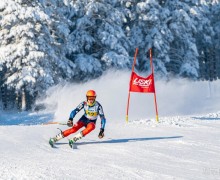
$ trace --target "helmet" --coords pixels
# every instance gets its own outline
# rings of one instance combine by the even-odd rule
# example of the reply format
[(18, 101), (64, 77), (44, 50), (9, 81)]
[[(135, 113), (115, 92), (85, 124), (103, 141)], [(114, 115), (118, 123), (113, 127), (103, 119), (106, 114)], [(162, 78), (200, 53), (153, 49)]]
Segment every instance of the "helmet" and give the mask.
[(88, 90), (86, 94), (87, 97), (92, 97), (90, 96), (95, 97), (96, 97), (96, 92), (93, 90)]
[[(91, 90), (87, 91), (86, 95), (88, 104), (89, 106), (93, 106), (95, 103), (96, 96), (96, 92), (94, 90)], [(93, 100), (93, 102), (89, 102), (89, 100)]]

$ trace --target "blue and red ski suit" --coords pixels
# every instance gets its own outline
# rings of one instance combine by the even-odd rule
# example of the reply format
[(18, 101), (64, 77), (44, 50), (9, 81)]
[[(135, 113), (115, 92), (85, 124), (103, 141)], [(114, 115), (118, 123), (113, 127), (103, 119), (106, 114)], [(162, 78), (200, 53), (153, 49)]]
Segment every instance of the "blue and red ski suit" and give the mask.
[(85, 127), (86, 127), (82, 132), (83, 137), (84, 136), (91, 132), (91, 131), (95, 129), (95, 127), (98, 116), (99, 114), (101, 121), (101, 128), (104, 129), (105, 127), (106, 121), (103, 110), (101, 104), (97, 101), (96, 100), (92, 106), (89, 106), (87, 101), (84, 101), (78, 105), (70, 114), (69, 120), (73, 120), (73, 119), (78, 112), (83, 109), (84, 109), (84, 114), (73, 127), (64, 131), (63, 132), (63, 136), (65, 137), (71, 134), (76, 132), (81, 128), (84, 126)]

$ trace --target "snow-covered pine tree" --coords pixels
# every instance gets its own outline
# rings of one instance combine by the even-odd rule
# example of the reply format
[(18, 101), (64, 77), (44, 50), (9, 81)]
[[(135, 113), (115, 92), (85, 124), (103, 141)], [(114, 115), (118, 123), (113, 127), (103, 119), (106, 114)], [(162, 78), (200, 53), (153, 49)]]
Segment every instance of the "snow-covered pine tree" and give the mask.
[(43, 0), (39, 1), (17, 0), (1, 0), (0, 13), (1, 17), (0, 22), (1, 26), (0, 31), (0, 70), (3, 75), (1, 78), (0, 84), (10, 91), (14, 92), (16, 98), (8, 100), (14, 102), (21, 97), (22, 89), (29, 94), (25, 95), (35, 97), (37, 93), (41, 93), (53, 84), (57, 83), (63, 79), (67, 79), (73, 77), (75, 65), (70, 61), (65, 58), (65, 42), (69, 33), (68, 24), (61, 12), (56, 10), (61, 10), (56, 8), (60, 2), (58, 1), (49, 1)]
[(69, 18), (72, 22), (71, 32), (70, 34), (67, 58), (74, 62), (78, 68), (75, 70), (76, 76), (73, 78), (80, 80), (86, 80), (89, 78), (93, 78), (101, 75), (103, 71), (111, 67), (120, 68), (125, 68), (131, 64), (127, 50), (129, 46), (122, 28), (124, 17), (122, 13), (114, 6), (116, 2), (115, 1), (95, 0), (85, 0), (83, 1), (77, 0), (72, 3), (72, 8), (71, 6), (73, 12)]
[(212, 16), (211, 20), (211, 24), (213, 28), (214, 32), (214, 37), (212, 43), (213, 41), (214, 56), (216, 67), (216, 75), (219, 80), (220, 78), (220, 2), (217, 0), (212, 0), (211, 12)]
[[(219, 1), (213, 0), (202, 1), (200, 0), (194, 0), (190, 1), (186, 0), (181, 2), (175, 1), (166, 1), (166, 5), (170, 5), (171, 8), (176, 7), (173, 5), (177, 3), (179, 8), (187, 13), (191, 22), (191, 29), (186, 29), (186, 33), (191, 32), (190, 38), (186, 38), (187, 41), (191, 39), (192, 41), (192, 48), (194, 52), (195, 56), (190, 55), (187, 59), (188, 59), (186, 68), (184, 68), (185, 65), (180, 62), (182, 71), (185, 69), (189, 71), (190, 69), (197, 74), (199, 79), (213, 80), (217, 78), (219, 59), (216, 57), (219, 52), (214, 44), (214, 42), (218, 41), (217, 33), (215, 31), (214, 25), (217, 21), (214, 17), (215, 15), (214, 10), (212, 13), (212, 9), (216, 9), (219, 5)], [(180, 53), (174, 53), (181, 57), (185, 57)], [(170, 62), (174, 65), (177, 61), (175, 60)], [(176, 44), (176, 37), (174, 43), (175, 43), (174, 47), (179, 47)], [(189, 68), (189, 64), (193, 65), (194, 68)], [(193, 75), (188, 77), (192, 78), (196, 76)], [(219, 16), (219, 11), (215, 11), (218, 12), (216, 17)], [(187, 23), (183, 27), (187, 28)], [(197, 57), (199, 64), (199, 68), (198, 68)], [(173, 48), (171, 48), (171, 52), (173, 55), (172, 50)], [(190, 52), (186, 50), (183, 52)], [(178, 68), (175, 73), (179, 71)], [(188, 47), (191, 47), (190, 43)], [(198, 56), (196, 52), (196, 51), (198, 51)], [(181, 22), (180, 20), (179, 18), (179, 22)], [(177, 50), (180, 48), (176, 48)], [(194, 56), (194, 61), (193, 59)]]
[(179, 74), (180, 76), (187, 77), (195, 79), (197, 79), (199, 75), (198, 72), (199, 67), (198, 58), (198, 51), (196, 45), (196, 41), (194, 36), (197, 32), (196, 26), (196, 22), (191, 11), (191, 7), (186, 3), (190, 1), (183, 2), (185, 1), (167, 1), (165, 6), (163, 7), (170, 10), (171, 14), (168, 27), (172, 33), (174, 39), (170, 45), (169, 58), (170, 56), (170, 62), (165, 65), (169, 67), (169, 71), (173, 72), (175, 74)]
[(132, 0), (126, 1), (122, 0), (121, 3), (126, 9), (125, 14), (127, 19), (127, 23), (124, 27), (124, 30), (129, 38), (131, 44), (130, 48), (130, 52), (134, 52), (134, 50), (137, 46), (139, 48), (138, 65), (137, 69), (141, 71), (145, 71), (149, 69), (149, 59), (147, 59), (147, 55), (149, 48), (153, 47), (153, 52), (155, 71), (157, 71), (157, 75), (167, 76), (167, 71), (165, 65), (166, 62), (169, 61), (168, 53), (170, 41), (171, 43), (173, 39), (171, 32), (167, 26), (169, 20), (170, 14), (169, 10), (163, 9), (161, 5), (155, 0), (146, 1), (142, 0), (143, 1)]
[(210, 57), (212, 42), (212, 38), (214, 34), (213, 29), (211, 25), (210, 6), (210, 3), (207, 1), (199, 1), (195, 0), (187, 3), (191, 6), (190, 7), (191, 17), (193, 18), (195, 23), (197, 32), (196, 32), (195, 36), (194, 36), (196, 40), (196, 44), (198, 51), (199, 57), (198, 55), (199, 65), (199, 79), (205, 79), (209, 78), (213, 79), (210, 77), (214, 75), (210, 71), (211, 66), (212, 68), (213, 63), (213, 59), (209, 59)]
[(20, 108), (25, 106), (21, 103), (23, 98), (30, 102), (37, 93), (43, 93), (47, 88), (64, 80), (71, 81), (84, 81), (101, 75), (103, 71), (109, 68), (125, 68), (130, 67), (132, 62), (135, 48), (139, 47), (138, 65), (138, 69), (146, 71), (150, 66), (147, 57), (147, 50), (153, 46), (154, 67), (157, 75), (161, 75), (167, 77), (171, 74), (178, 75), (195, 79), (199, 77), (204, 77), (204, 79), (215, 79), (220, 76), (219, 25), (219, 1), (215, 0), (209, 0), (205, 1), (199, 0), (184, 0), (182, 1), (174, 0), (75, 0), (1, 0), (0, 7), (0, 87), (1, 85), (0, 101), (4, 101), (0, 106), (7, 108), (12, 108), (11, 104), (17, 104)]
[(128, 21), (125, 30), (130, 38), (132, 44), (132, 48), (139, 46), (141, 57), (139, 55), (139, 69), (146, 69), (150, 65), (145, 63), (146, 61), (146, 51), (153, 46), (155, 69), (165, 76), (168, 75), (167, 71), (172, 74), (195, 79), (199, 78), (199, 53), (197, 48), (201, 46), (200, 41), (210, 44), (213, 33), (209, 17), (207, 13), (209, 12), (208, 5), (205, 1), (191, 0), (193, 1), (168, 1), (170, 0), (162, 1), (151, 0), (149, 1), (138, 1), (134, 0), (124, 1), (120, 1), (127, 9), (127, 16)]

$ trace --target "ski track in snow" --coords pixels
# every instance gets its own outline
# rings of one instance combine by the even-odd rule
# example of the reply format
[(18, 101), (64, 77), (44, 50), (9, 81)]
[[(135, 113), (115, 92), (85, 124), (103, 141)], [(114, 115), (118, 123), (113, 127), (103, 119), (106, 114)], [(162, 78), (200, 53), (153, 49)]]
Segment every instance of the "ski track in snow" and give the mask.
[[(108, 122), (106, 127), (105, 136), (101, 141), (97, 137), (99, 130), (99, 120), (97, 123), (97, 128), (90, 134), (77, 143), (77, 149), (71, 149), (68, 144), (68, 139), (66, 138), (58, 142), (55, 148), (51, 148), (48, 143), (49, 138), (59, 133), (58, 127), (63, 130), (68, 128), (66, 126), (56, 125), (42, 125), (43, 122), (47, 122), (51, 118), (51, 114), (19, 114), (19, 116), (13, 116), (21, 119), (11, 125), (1, 121), (0, 132), (1, 137), (0, 146), (0, 179), (4, 180), (13, 179), (63, 179), (114, 180), (173, 179), (199, 179), (203, 180), (212, 179), (220, 179), (220, 112), (216, 113), (212, 113), (202, 116), (183, 116), (161, 117), (159, 123), (156, 123), (154, 119), (146, 119), (132, 120), (127, 123), (123, 120), (115, 122)], [(71, 134), (68, 138), (73, 137)]]

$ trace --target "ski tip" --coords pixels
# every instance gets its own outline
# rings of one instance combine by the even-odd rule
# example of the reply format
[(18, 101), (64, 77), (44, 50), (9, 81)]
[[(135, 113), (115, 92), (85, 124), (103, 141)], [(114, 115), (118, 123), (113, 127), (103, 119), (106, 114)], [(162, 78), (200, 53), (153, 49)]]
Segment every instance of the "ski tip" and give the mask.
[(53, 149), (54, 147), (54, 141), (53, 143), (52, 138), (50, 138), (49, 140), (49, 144)]
[(69, 145), (71, 149), (77, 149), (77, 147), (75, 143), (72, 139), (69, 139)]

